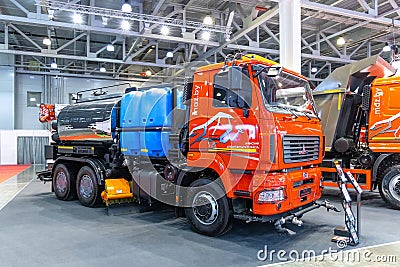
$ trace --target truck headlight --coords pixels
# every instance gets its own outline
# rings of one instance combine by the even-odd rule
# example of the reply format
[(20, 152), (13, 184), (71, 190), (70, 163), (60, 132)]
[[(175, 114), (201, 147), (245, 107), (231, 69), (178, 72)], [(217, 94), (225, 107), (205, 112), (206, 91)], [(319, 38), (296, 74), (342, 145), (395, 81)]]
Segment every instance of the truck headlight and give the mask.
[(276, 189), (267, 189), (260, 192), (258, 196), (258, 203), (274, 203), (278, 201), (281, 201), (285, 199), (285, 189), (283, 188), (278, 188)]

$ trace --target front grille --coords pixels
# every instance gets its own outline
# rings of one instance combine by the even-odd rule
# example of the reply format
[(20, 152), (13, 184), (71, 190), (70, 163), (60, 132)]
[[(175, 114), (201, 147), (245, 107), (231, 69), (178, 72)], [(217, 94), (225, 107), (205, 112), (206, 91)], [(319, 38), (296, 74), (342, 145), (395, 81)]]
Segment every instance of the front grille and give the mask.
[(300, 136), (288, 135), (283, 137), (283, 145), (284, 163), (290, 163), (303, 162), (317, 160), (319, 156), (319, 152), (320, 138), (317, 136)]

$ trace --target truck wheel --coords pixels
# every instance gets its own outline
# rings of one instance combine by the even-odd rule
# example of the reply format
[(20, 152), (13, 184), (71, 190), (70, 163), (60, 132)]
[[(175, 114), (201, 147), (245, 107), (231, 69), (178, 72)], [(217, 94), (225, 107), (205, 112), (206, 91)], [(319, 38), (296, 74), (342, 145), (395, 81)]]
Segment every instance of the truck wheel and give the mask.
[(189, 223), (193, 230), (201, 234), (212, 236), (218, 236), (223, 234), (230, 230), (232, 223), (232, 214), (224, 191), (221, 186), (209, 179), (200, 179), (193, 182), (190, 186), (187, 203), (191, 206), (184, 209)]
[(76, 177), (75, 173), (72, 168), (67, 168), (67, 166), (63, 164), (58, 164), (55, 168), (53, 174), (53, 178), (52, 183), (55, 194), (57, 198), (64, 201), (68, 200), (72, 200), (76, 197), (75, 182)]
[(384, 173), (383, 178), (379, 184), (379, 191), (383, 200), (391, 206), (396, 209), (400, 209), (400, 165), (397, 165), (390, 168)]
[(89, 207), (93, 207), (101, 203), (101, 188), (97, 183), (96, 174), (91, 168), (87, 166), (83, 166), (78, 173), (76, 183), (77, 192), (78, 198), (82, 205)]

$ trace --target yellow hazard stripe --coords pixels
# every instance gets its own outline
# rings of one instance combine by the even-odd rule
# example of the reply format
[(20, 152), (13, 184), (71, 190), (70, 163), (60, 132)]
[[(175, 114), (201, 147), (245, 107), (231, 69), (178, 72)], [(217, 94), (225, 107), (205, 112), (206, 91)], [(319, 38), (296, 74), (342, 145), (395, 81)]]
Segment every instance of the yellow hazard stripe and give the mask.
[(59, 149), (73, 149), (73, 146), (58, 146)]
[(332, 93), (341, 93), (344, 91), (340, 89), (335, 89), (333, 90), (327, 90), (323, 92), (328, 94)]
[(242, 152), (246, 152), (253, 153), (257, 152), (257, 150), (252, 148), (247, 149), (245, 148), (212, 148), (214, 149), (209, 149), (209, 151), (216, 151), (216, 152), (220, 151), (224, 152), (222, 151), (229, 151)]
[(392, 137), (372, 137), (372, 140), (395, 140), (398, 138)]
[(342, 95), (340, 92), (338, 95), (338, 110), (340, 110), (341, 109)]

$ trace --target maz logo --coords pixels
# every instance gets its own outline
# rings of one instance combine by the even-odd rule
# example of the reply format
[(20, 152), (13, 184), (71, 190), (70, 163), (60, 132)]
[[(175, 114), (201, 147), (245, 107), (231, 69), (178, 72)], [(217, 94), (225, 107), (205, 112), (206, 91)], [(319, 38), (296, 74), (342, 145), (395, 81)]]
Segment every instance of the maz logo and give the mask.
[(303, 147), (302, 150), (299, 151), (299, 155), (304, 155), (308, 153), (304, 144), (303, 143)]

